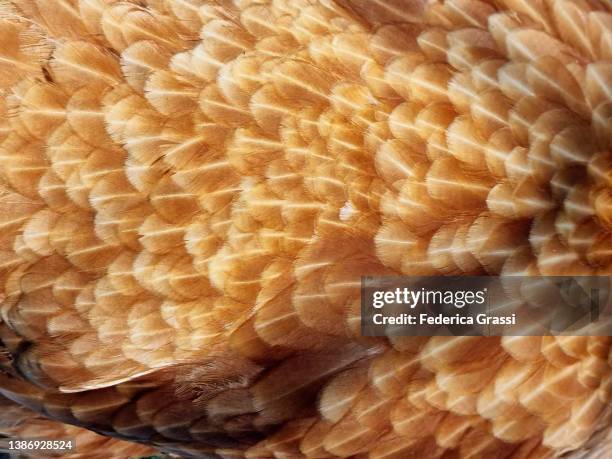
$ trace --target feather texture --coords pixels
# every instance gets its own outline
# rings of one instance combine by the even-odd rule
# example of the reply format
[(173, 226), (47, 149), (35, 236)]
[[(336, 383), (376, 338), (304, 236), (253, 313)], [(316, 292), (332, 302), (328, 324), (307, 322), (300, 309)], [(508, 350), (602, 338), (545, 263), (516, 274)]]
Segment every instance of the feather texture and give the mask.
[(99, 436), (81, 427), (185, 457), (238, 458), (493, 458), (608, 457), (610, 453), (611, 344), (610, 337), (480, 337), (366, 338), (359, 334), (359, 278), (366, 275), (473, 275), (477, 274), (606, 275), (612, 274), (612, 10), (607, 0), (395, 0), (391, 1), (333, 0), (144, 0), (13, 0), (0, 2), (0, 337), (7, 360), (0, 375), (0, 393), (12, 400), (0, 416), (15, 421), (1, 427), (6, 435), (76, 436), (80, 457), (102, 448), (116, 458), (148, 453), (147, 447)]

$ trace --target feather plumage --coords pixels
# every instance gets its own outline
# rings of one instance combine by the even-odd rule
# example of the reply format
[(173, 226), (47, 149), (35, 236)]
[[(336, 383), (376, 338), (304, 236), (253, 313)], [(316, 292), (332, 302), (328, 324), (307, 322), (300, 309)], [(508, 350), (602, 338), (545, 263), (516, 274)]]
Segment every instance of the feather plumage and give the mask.
[(0, 429), (6, 435), (76, 436), (80, 452), (104, 448), (107, 458), (148, 453), (147, 447), (98, 436), (80, 427), (188, 457), (243, 458), (424, 457), (496, 458), (607, 457), (610, 451), (610, 337), (364, 338), (359, 333), (359, 277), (365, 275), (610, 274), (612, 265), (612, 163), (612, 10), (605, 0), (527, 0), (261, 1), (153, 0), (138, 2), (107, 0), (13, 0), (0, 3), (0, 265), (2, 365), (0, 392), (6, 396)]

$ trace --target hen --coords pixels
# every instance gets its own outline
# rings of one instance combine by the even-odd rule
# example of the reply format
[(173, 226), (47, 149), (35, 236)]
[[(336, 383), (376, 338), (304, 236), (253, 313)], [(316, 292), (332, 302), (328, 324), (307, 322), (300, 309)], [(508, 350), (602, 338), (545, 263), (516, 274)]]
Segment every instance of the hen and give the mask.
[(21, 421), (0, 423), (5, 435), (32, 437), (32, 422), (49, 436), (95, 435), (42, 418), (82, 427), (117, 439), (82, 441), (78, 457), (120, 458), (147, 454), (147, 448), (121, 441), (139, 442), (184, 457), (267, 459), (548, 458), (571, 452), (576, 457), (611, 457), (612, 343), (610, 337), (478, 337), (368, 338), (360, 335), (360, 277), (387, 275), (612, 275), (612, 8), (609, 0), (133, 0), (0, 0), (0, 269), (2, 366), (0, 392), (24, 408), (7, 403), (1, 414)]

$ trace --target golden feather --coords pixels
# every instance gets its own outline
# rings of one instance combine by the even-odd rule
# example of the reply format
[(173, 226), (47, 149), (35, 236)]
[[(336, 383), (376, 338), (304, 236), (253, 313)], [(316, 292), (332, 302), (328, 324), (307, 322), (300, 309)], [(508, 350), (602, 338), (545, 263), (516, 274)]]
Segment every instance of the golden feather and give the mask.
[(491, 458), (608, 457), (611, 453), (612, 343), (609, 337), (502, 337), (366, 338), (359, 333), (360, 275), (612, 275), (612, 8), (607, 0), (142, 0), (0, 0), (0, 335), (2, 353), (0, 433), (10, 436), (76, 437), (79, 451), (70, 457), (137, 457), (156, 449), (183, 457), (240, 458)]

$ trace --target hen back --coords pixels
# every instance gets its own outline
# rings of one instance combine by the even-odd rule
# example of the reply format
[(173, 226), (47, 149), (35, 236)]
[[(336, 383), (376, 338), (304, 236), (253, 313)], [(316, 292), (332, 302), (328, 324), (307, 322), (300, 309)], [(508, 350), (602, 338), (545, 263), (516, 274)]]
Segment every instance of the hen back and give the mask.
[(567, 453), (580, 457), (611, 458), (612, 353), (610, 337), (363, 337), (360, 332), (360, 277), (390, 275), (612, 275), (612, 6), (608, 0), (0, 0), (0, 192), (1, 394), (22, 406), (3, 409), (1, 416), (27, 416), (3, 430), (8, 435), (32, 437), (28, 422), (48, 422), (48, 435), (87, 435), (78, 426), (112, 438), (80, 447), (86, 457), (121, 458), (149, 451), (121, 440), (143, 443), (183, 457), (267, 459), (548, 458)]

